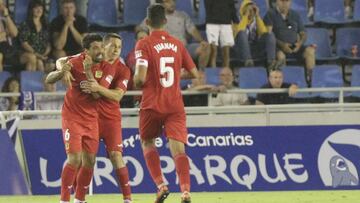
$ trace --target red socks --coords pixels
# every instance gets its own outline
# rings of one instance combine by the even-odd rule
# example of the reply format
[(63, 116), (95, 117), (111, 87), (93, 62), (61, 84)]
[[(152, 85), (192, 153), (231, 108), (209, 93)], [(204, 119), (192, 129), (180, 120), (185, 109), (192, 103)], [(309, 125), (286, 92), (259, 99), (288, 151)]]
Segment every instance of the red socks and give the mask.
[(81, 201), (85, 201), (85, 196), (87, 192), (92, 179), (93, 173), (93, 168), (91, 168), (81, 167), (78, 173), (77, 178), (77, 184), (76, 189), (75, 198)]
[(148, 148), (143, 151), (147, 167), (153, 180), (157, 186), (163, 184), (163, 180), (162, 175), (160, 163), (160, 157), (156, 148)]
[(174, 158), (176, 170), (177, 174), (179, 178), (179, 181), (181, 192), (188, 191), (186, 192), (190, 192), (190, 172), (189, 161), (187, 155), (184, 153), (183, 153), (176, 155)]
[(129, 176), (127, 167), (125, 165), (125, 167), (117, 169), (116, 168), (116, 172), (115, 170), (118, 179), (119, 185), (123, 194), (123, 197), (124, 201), (126, 199), (131, 200), (131, 190), (129, 182)]
[(61, 176), (61, 201), (69, 202), (70, 200), (71, 190), (73, 186), (73, 183), (76, 178), (77, 171), (76, 167), (74, 167), (68, 164), (66, 164), (66, 165), (63, 169)]

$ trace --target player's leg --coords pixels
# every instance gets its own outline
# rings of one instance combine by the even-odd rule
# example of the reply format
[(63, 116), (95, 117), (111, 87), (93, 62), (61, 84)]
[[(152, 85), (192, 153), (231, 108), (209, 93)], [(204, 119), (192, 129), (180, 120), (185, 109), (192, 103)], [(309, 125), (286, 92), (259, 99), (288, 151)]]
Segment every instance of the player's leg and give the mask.
[(157, 149), (155, 145), (155, 138), (159, 136), (161, 132), (162, 122), (161, 118), (158, 113), (151, 110), (141, 110), (139, 118), (140, 118), (140, 125), (139, 130), (140, 132), (141, 144), (143, 151), (144, 158), (149, 172), (152, 178), (158, 189), (157, 197), (154, 203), (162, 203), (166, 199), (169, 194), (168, 189), (163, 180), (160, 162), (160, 157)]
[(123, 159), (122, 154), (122, 138), (121, 125), (121, 121), (99, 121), (100, 135), (102, 139), (103, 139), (110, 159), (113, 165), (116, 175), (118, 179), (119, 186), (121, 190), (123, 195), (124, 203), (131, 203), (131, 188), (129, 182), (129, 177), (128, 170)]
[(186, 117), (185, 112), (178, 112), (180, 113), (175, 113), (168, 116), (165, 121), (165, 133), (169, 140), (169, 147), (173, 158), (175, 163), (176, 172), (179, 178), (179, 183), (182, 194), (181, 198), (183, 203), (191, 203), (190, 194), (190, 167), (189, 160), (185, 151), (185, 145), (187, 141)]
[(82, 154), (81, 158), (82, 160), (81, 167), (79, 170), (76, 181), (77, 185), (75, 195), (75, 203), (80, 203), (85, 201), (85, 196), (87, 192), (92, 179), (93, 173), (93, 169), (96, 159), (96, 154), (98, 150), (99, 143), (98, 132), (98, 124), (91, 123), (91, 125), (87, 124), (88, 127), (86, 133), (85, 131), (85, 136), (82, 137)]
[(63, 138), (67, 155), (67, 158), (65, 166), (62, 171), (61, 178), (61, 196), (60, 203), (68, 203), (70, 200), (71, 191), (73, 186), (74, 180), (76, 179), (76, 175), (81, 163), (81, 152), (82, 148), (81, 143), (81, 137), (77, 127), (76, 123), (70, 122), (63, 120), (62, 122), (63, 134)]
[(180, 189), (182, 193), (182, 202), (187, 203), (191, 202), (190, 201), (190, 167), (188, 158), (185, 152), (185, 145), (183, 142), (169, 138), (169, 145), (172, 157), (173, 157), (175, 164), (176, 172), (179, 178), (179, 181)]
[(124, 160), (123, 162), (122, 152), (118, 151), (113, 151), (109, 152), (109, 157), (113, 165), (118, 179), (119, 185), (121, 189), (123, 195), (124, 203), (130, 203), (131, 201), (131, 188), (129, 182), (129, 175), (127, 166), (126, 166)]

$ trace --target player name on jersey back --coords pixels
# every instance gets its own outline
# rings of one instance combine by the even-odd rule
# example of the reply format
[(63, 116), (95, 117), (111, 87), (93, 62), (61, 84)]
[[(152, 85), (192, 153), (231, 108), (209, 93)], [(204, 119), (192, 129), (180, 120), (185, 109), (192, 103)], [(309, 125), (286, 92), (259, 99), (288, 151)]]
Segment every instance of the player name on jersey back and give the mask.
[(160, 53), (160, 51), (165, 50), (171, 50), (175, 52), (177, 52), (178, 48), (177, 45), (176, 45), (172, 43), (159, 43), (155, 45), (154, 48), (157, 52), (158, 53)]

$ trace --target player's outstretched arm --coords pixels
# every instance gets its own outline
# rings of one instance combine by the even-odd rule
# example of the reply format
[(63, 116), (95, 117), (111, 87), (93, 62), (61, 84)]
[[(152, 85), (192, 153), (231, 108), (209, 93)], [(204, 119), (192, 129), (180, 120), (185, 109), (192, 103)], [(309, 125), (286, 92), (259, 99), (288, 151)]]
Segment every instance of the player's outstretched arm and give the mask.
[(48, 83), (52, 84), (60, 80), (64, 77), (65, 73), (70, 71), (72, 67), (71, 63), (69, 62), (67, 62), (67, 58), (65, 57), (61, 58), (56, 61), (56, 70), (48, 74), (48, 75), (46, 78), (45, 82)]

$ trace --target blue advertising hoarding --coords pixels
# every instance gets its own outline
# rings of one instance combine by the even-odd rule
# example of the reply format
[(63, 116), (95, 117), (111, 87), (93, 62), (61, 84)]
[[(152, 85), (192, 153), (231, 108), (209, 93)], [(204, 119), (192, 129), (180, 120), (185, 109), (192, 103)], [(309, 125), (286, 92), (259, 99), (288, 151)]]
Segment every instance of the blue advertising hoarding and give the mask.
[[(189, 128), (187, 153), (191, 160), (191, 177), (192, 191), (265, 191), (288, 190), (317, 190), (340, 189), (360, 189), (359, 183), (360, 161), (360, 126), (292, 126), (290, 127), (225, 127)], [(61, 130), (23, 130), (22, 134), (29, 170), (32, 189), (33, 194), (58, 194), (60, 190), (60, 179), (61, 169), (65, 160), (64, 148), (61, 136)], [(124, 157), (127, 162), (133, 192), (139, 192), (144, 193), (155, 192), (156, 188), (152, 182), (144, 161), (141, 148), (137, 129), (123, 129), (124, 143)], [(93, 184), (95, 193), (115, 193), (119, 191), (111, 162), (106, 158), (105, 147), (101, 145), (94, 172)], [(164, 139), (158, 139), (157, 144), (161, 156), (162, 166), (165, 179), (169, 183), (171, 191), (178, 191), (178, 182), (175, 172), (175, 166)]]

